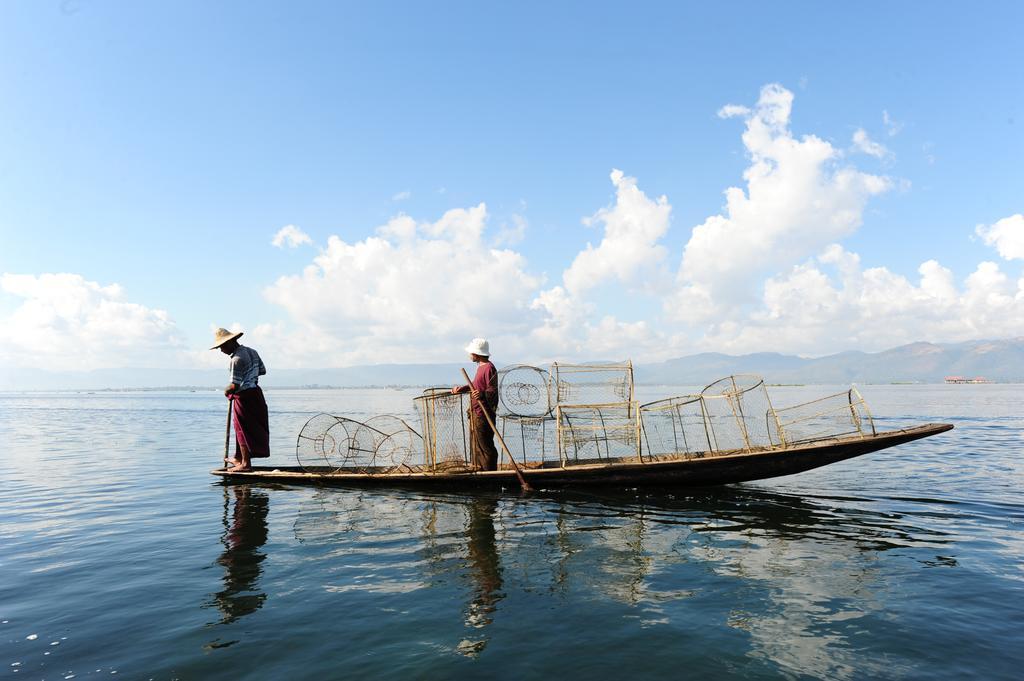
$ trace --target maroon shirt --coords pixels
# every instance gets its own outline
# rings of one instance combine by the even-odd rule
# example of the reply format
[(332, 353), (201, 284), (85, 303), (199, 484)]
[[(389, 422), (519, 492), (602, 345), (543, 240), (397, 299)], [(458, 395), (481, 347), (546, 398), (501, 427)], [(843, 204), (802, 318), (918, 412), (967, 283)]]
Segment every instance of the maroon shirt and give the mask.
[(481, 401), (486, 404), (491, 415), (496, 413), (498, 402), (498, 389), (497, 370), (490, 361), (484, 361), (479, 364), (471, 385), (480, 392), (480, 400), (473, 403), (474, 412), (482, 415)]

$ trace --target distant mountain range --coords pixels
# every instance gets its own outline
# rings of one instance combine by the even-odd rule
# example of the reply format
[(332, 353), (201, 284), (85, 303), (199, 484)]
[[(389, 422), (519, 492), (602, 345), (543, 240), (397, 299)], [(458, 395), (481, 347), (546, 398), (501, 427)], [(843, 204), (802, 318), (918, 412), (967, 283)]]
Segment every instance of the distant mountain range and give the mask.
[[(770, 383), (833, 384), (911, 382), (940, 383), (946, 376), (985, 377), (996, 382), (1024, 382), (1024, 337), (948, 344), (918, 342), (875, 353), (852, 351), (816, 358), (805, 358), (775, 353), (758, 353), (736, 356), (717, 353), (703, 353), (655, 363), (635, 365), (635, 380), (642, 384), (701, 385), (733, 373), (758, 373)], [(0, 390), (73, 390), (136, 389), (170, 387), (215, 388), (226, 384), (226, 370), (188, 369), (106, 369), (83, 372), (54, 372), (36, 369), (0, 368)], [(458, 382), (462, 363), (445, 364), (387, 364), (325, 369), (273, 369), (260, 383), (273, 388), (320, 386), (325, 387), (404, 386), (450, 385)]]

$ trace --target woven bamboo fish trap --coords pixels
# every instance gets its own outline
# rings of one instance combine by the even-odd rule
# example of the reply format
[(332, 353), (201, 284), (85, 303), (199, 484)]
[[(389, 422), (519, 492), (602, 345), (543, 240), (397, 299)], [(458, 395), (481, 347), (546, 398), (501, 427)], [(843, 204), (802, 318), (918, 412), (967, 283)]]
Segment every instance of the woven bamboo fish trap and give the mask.
[(420, 419), (424, 452), (424, 465), (431, 470), (455, 470), (470, 467), (470, 443), (469, 420), (467, 415), (468, 397), (466, 393), (452, 393), (450, 388), (429, 388), (420, 396), (414, 399)]

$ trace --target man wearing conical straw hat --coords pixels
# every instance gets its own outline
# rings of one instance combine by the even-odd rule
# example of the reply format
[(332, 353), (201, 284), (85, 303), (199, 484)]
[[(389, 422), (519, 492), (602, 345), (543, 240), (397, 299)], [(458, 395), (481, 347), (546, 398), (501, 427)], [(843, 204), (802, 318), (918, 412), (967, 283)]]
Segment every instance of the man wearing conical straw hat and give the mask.
[(219, 349), (223, 353), (230, 356), (230, 383), (224, 390), (225, 396), (231, 401), (234, 420), (236, 440), (235, 458), (226, 460), (230, 472), (243, 472), (251, 470), (251, 458), (269, 458), (269, 422), (267, 405), (262, 391), (258, 384), (259, 376), (266, 374), (266, 368), (258, 353), (253, 349), (240, 344), (237, 340), (244, 332), (232, 332), (220, 327), (215, 333), (215, 342), (211, 349)]
[(474, 338), (464, 350), (470, 354), (470, 359), (479, 365), (471, 385), (459, 385), (452, 388), (453, 393), (470, 392), (472, 397), (469, 413), (470, 418), (471, 456), (473, 467), (478, 470), (496, 470), (498, 455), (494, 442), (494, 431), (483, 412), (485, 408), (493, 421), (497, 412), (498, 398), (497, 371), (490, 360), (490, 352), (488, 340), (481, 338)]

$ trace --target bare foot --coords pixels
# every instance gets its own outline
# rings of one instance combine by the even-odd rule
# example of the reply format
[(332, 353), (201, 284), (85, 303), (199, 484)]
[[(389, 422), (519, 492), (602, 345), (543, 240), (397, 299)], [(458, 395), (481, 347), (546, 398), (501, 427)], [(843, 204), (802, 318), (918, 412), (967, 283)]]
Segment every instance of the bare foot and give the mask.
[(236, 465), (228, 469), (228, 472), (233, 473), (247, 472), (251, 472), (252, 470), (251, 466)]

